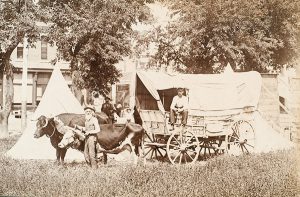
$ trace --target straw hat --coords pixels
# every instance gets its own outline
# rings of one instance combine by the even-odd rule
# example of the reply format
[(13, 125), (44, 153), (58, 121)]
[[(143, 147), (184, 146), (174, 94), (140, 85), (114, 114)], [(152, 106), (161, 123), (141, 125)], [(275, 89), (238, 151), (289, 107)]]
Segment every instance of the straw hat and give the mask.
[(84, 111), (85, 111), (89, 109), (93, 111), (94, 113), (96, 111), (94, 106), (90, 105), (88, 105), (84, 107)]

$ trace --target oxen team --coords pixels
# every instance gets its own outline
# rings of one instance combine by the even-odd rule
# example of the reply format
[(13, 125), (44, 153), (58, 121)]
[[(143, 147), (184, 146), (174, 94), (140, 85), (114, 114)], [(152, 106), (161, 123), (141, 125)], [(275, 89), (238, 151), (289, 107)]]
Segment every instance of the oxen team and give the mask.
[[(44, 116), (39, 117), (36, 124), (36, 130), (34, 134), (35, 139), (45, 135), (50, 138), (51, 145), (56, 149), (56, 157), (58, 163), (64, 163), (64, 159), (68, 148), (70, 147), (78, 150), (82, 152), (84, 151), (86, 141), (84, 131), (77, 128), (84, 128), (86, 119), (84, 114), (78, 114), (64, 113), (52, 118), (48, 118)], [(129, 150), (134, 157), (134, 163), (136, 163), (139, 155), (139, 147), (141, 143), (144, 132), (143, 128), (141, 125), (133, 123), (119, 124), (113, 124), (109, 123), (108, 116), (102, 112), (100, 113), (94, 113), (94, 117), (96, 117), (100, 126), (100, 132), (95, 134), (97, 144), (96, 144), (93, 156), (103, 153), (103, 162), (107, 164), (107, 154), (117, 154), (125, 150)], [(60, 126), (57, 122), (61, 123)]]

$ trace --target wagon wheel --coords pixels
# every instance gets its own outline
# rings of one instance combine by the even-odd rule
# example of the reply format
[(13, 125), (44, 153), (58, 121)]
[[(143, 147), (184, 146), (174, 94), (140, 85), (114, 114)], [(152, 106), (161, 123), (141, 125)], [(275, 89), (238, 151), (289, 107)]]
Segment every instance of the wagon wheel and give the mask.
[(199, 151), (199, 141), (197, 137), (192, 133), (191, 132), (187, 132), (183, 133), (182, 132), (178, 133), (173, 133), (169, 138), (167, 144), (167, 151), (168, 157), (171, 163), (174, 164), (189, 163), (193, 163), (198, 159)]
[(225, 152), (225, 148), (223, 146), (224, 140), (224, 136), (222, 140), (221, 135), (219, 138), (213, 139), (208, 138), (200, 139), (200, 143), (199, 158), (205, 160), (214, 156), (222, 154)]
[(238, 154), (241, 153), (249, 154), (249, 153), (254, 151), (255, 145), (255, 134), (254, 130), (252, 126), (248, 121), (240, 120), (233, 124), (231, 128), (232, 130), (232, 134), (228, 136), (228, 144), (229, 152)]
[(167, 153), (165, 146), (166, 147), (164, 140), (156, 137), (156, 135), (152, 133), (150, 134), (146, 132), (145, 132), (142, 146), (143, 152), (143, 156), (145, 159), (149, 159), (164, 160), (165, 157), (166, 159)]
[(215, 155), (220, 155), (225, 153), (227, 149), (227, 143), (225, 141), (226, 136), (219, 136), (219, 138), (212, 141), (212, 143), (214, 146)]

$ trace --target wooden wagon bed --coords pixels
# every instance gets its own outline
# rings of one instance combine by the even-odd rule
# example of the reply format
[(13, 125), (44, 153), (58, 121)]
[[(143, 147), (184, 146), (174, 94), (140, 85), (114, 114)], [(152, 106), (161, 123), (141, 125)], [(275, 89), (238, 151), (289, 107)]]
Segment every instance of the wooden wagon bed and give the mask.
[[(185, 127), (181, 127), (179, 117), (175, 125), (175, 130), (170, 131), (169, 112), (163, 113), (157, 110), (141, 110), (140, 115), (142, 119), (145, 132), (143, 143), (144, 157), (152, 159), (154, 158), (159, 159), (164, 159), (168, 158), (172, 163), (182, 163), (181, 157), (185, 158), (185, 163), (194, 162), (200, 157), (202, 159), (206, 159), (214, 155), (227, 152), (231, 145), (238, 145), (242, 152), (249, 153), (253, 146), (255, 145), (249, 144), (248, 139), (241, 138), (241, 125), (248, 127), (242, 131), (245, 132), (251, 133), (251, 141), (254, 136), (254, 130), (249, 121), (251, 121), (251, 112), (239, 114), (227, 114), (219, 116), (209, 115), (202, 116), (198, 115), (189, 115), (187, 124)], [(171, 153), (175, 146), (180, 149), (184, 156), (178, 153), (180, 156), (176, 157), (176, 153), (174, 157), (172, 157)], [(189, 151), (194, 154), (189, 155)]]

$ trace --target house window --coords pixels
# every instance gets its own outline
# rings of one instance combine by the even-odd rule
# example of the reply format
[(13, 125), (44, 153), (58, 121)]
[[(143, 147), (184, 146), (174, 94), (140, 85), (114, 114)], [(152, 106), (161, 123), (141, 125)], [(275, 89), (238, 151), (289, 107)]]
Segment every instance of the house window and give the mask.
[(17, 59), (23, 59), (23, 47), (17, 47)]
[(129, 84), (118, 84), (116, 87), (116, 101), (117, 105), (119, 103), (124, 107), (129, 107), (130, 99), (130, 88)]
[[(286, 102), (284, 97), (279, 96), (279, 100), (282, 105), (286, 107)], [(286, 114), (287, 113), (285, 109), (284, 108), (280, 106), (280, 113), (282, 114)]]
[(45, 41), (42, 37), (41, 44), (41, 59), (47, 59), (47, 41)]

